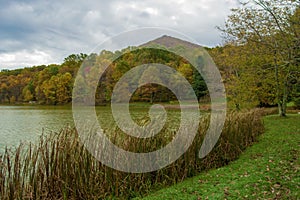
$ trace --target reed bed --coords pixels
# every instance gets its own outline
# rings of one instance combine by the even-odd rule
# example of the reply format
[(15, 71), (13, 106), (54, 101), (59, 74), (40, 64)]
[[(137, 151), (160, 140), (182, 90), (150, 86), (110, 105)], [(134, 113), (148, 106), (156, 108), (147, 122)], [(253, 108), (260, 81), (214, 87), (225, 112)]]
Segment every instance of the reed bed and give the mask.
[[(257, 141), (257, 136), (263, 133), (264, 129), (261, 117), (265, 114), (261, 109), (239, 112), (228, 113), (224, 128), (218, 142), (212, 151), (203, 159), (198, 159), (198, 154), (207, 128), (209, 124), (209, 116), (202, 118), (198, 133), (188, 151), (176, 161), (163, 169), (154, 172), (144, 173), (127, 173), (118, 171), (103, 165), (98, 161), (84, 148), (79, 139), (78, 134), (75, 129), (65, 128), (58, 133), (41, 136), (37, 144), (24, 145), (20, 144), (13, 152), (8, 149), (0, 156), (0, 200), (13, 199), (109, 199), (114, 198), (127, 199), (148, 194), (151, 190), (179, 182), (188, 177), (194, 176), (201, 171), (222, 166), (237, 158), (244, 149)], [(121, 136), (119, 129), (114, 129), (111, 139), (115, 138), (113, 142), (125, 149), (135, 152), (148, 152), (160, 148), (172, 140), (174, 132), (164, 128), (162, 132), (152, 139), (146, 139), (138, 140), (131, 137)]]

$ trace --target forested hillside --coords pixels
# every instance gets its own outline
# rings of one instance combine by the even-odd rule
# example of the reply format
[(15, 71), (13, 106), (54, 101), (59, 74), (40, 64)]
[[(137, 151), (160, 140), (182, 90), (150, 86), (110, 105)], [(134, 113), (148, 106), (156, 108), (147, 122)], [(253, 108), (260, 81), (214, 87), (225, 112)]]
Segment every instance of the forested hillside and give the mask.
[[(78, 70), (84, 60), (84, 71), (96, 70), (94, 74), (104, 63), (113, 62), (99, 79), (99, 82), (95, 99), (97, 104), (104, 104), (110, 100), (113, 89), (118, 80), (129, 70), (139, 65), (151, 63), (158, 63), (167, 65), (175, 69), (185, 77), (193, 87), (198, 98), (207, 95), (207, 88), (205, 83), (199, 73), (184, 59), (162, 48), (145, 48), (141, 49), (134, 47), (129, 47), (120, 51), (112, 52), (104, 50), (98, 54), (84, 55), (86, 54), (71, 55), (65, 59), (61, 65), (40, 66), (29, 68), (13, 70), (11, 71), (5, 70), (0, 73), (0, 102), (9, 104), (26, 102), (55, 105), (60, 104), (66, 104), (72, 101), (72, 90), (75, 78)], [(153, 84), (149, 84), (141, 87), (133, 94), (132, 101), (155, 102), (168, 102), (172, 100), (176, 100), (176, 98), (170, 90), (165, 87)], [(178, 43), (178, 39), (169, 37), (167, 38), (175, 44), (174, 48), (182, 48)]]

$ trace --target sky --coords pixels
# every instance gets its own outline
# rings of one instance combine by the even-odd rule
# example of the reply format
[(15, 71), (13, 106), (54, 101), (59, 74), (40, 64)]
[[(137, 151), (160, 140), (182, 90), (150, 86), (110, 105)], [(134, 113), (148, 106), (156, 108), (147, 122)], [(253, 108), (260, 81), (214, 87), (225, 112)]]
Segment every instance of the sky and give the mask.
[(216, 29), (216, 26), (222, 26), (226, 18), (230, 13), (230, 9), (238, 7), (238, 0), (232, 0), (142, 0), (138, 1), (126, 0), (87, 0), (83, 1), (77, 0), (46, 0), (42, 1), (38, 0), (0, 0), (0, 70), (5, 69), (13, 69), (45, 64), (62, 63), (64, 58), (73, 53), (89, 53), (94, 49), (96, 45), (108, 39), (125, 31), (129, 31), (145, 27), (158, 27), (170, 29), (177, 31), (194, 39), (198, 44), (211, 47), (223, 44), (222, 43), (221, 33)]

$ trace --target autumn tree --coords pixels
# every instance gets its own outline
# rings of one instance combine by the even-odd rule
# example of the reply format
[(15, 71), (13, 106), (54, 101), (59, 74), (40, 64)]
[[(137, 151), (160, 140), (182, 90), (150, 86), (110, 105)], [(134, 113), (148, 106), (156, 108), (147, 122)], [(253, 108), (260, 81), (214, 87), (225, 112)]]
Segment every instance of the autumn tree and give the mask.
[[(296, 64), (299, 60), (299, 50), (298, 52), (300, 34), (299, 25), (299, 1), (291, 0), (254, 0), (247, 3), (243, 4), (241, 8), (233, 9), (231, 14), (225, 24), (225, 27), (219, 29), (225, 33), (224, 37), (228, 43), (232, 43), (238, 46), (250, 44), (266, 51), (260, 53), (268, 55), (272, 58), (269, 62), (267, 67), (272, 71), (274, 75), (276, 94), (276, 99), (278, 106), (280, 116), (286, 116), (286, 107), (289, 91), (289, 80), (292, 74), (300, 70)], [(261, 66), (266, 63), (261, 63)]]

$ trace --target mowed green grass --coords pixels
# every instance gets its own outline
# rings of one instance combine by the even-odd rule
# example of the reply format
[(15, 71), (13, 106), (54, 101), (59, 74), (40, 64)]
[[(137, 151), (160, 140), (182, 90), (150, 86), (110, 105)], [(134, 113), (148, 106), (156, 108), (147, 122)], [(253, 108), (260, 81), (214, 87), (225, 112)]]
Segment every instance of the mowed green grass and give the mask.
[(241, 155), (239, 159), (224, 167), (204, 172), (197, 176), (189, 179), (183, 182), (162, 190), (156, 192), (149, 196), (144, 198), (149, 200), (154, 199), (300, 199), (300, 163), (299, 159), (300, 151), (300, 114), (296, 115), (289, 115), (285, 118), (280, 118), (276, 116), (268, 116), (264, 117), (264, 121), (266, 129), (265, 133), (259, 137), (259, 142), (249, 148)]

